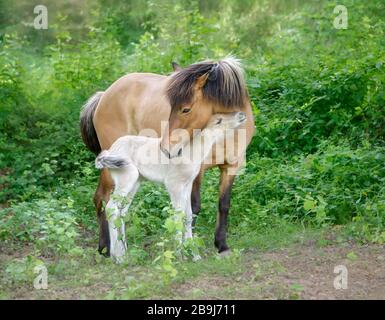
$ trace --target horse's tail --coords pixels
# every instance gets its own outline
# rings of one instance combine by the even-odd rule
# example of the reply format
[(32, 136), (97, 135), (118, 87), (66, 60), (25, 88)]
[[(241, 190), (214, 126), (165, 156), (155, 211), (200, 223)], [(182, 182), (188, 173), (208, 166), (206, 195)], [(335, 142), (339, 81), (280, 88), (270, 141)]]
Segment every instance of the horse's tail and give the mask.
[(129, 162), (125, 159), (120, 156), (117, 156), (112, 154), (107, 150), (105, 150), (99, 154), (95, 160), (95, 166), (97, 169), (110, 168), (120, 168), (125, 167), (129, 165)]
[(82, 139), (85, 144), (89, 150), (96, 154), (97, 154), (101, 151), (101, 147), (99, 142), (97, 136), (93, 123), (93, 117), (97, 106), (104, 92), (100, 91), (94, 94), (91, 98), (89, 98), (82, 108), (80, 116), (80, 128)]

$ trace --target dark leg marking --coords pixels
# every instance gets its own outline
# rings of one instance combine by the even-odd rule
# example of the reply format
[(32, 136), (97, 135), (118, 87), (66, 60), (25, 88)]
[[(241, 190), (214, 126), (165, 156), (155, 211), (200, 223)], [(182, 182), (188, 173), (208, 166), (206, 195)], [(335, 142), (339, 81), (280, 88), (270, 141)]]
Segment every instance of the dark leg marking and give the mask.
[(101, 173), (98, 187), (95, 193), (94, 202), (96, 209), (99, 227), (99, 242), (98, 249), (99, 253), (109, 257), (110, 253), (110, 237), (109, 232), (108, 223), (105, 210), (103, 205), (103, 201), (108, 202), (113, 186), (112, 181), (109, 174), (107, 170), (103, 169)]
[(203, 171), (201, 171), (195, 179), (193, 183), (191, 197), (191, 204), (193, 216), (193, 220), (192, 225), (194, 227), (196, 223), (196, 219), (201, 209), (201, 203), (200, 190)]
[(215, 241), (214, 243), (217, 248), (219, 253), (228, 250), (229, 248), (226, 242), (227, 233), (228, 217), (230, 205), (231, 195), (231, 191), (235, 176), (233, 175), (229, 175), (227, 169), (221, 169), (220, 193), (219, 204), (219, 210), (217, 220), (217, 226), (215, 234)]

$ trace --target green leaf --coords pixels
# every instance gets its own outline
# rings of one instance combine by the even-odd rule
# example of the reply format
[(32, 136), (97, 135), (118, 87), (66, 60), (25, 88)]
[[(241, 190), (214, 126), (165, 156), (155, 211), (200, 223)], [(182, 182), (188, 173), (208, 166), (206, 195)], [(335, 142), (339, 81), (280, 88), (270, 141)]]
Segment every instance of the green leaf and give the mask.
[(347, 255), (347, 258), (352, 261), (353, 261), (357, 260), (358, 256), (352, 251), (353, 252), (349, 252)]
[(310, 198), (306, 198), (304, 202), (304, 205), (303, 206), (306, 211), (313, 211), (315, 209), (316, 205), (316, 201), (314, 199)]

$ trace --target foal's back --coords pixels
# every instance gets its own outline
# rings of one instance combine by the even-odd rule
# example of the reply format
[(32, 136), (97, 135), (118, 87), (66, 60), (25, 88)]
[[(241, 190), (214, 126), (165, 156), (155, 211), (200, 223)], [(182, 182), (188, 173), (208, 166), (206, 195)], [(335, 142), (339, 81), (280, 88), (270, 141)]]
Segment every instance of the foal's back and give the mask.
[(148, 180), (156, 182), (164, 182), (165, 179), (169, 171), (169, 161), (161, 151), (159, 146), (160, 142), (160, 138), (155, 138), (140, 136), (123, 136), (114, 143), (109, 150), (108, 152), (124, 159), (135, 166), (139, 172), (140, 176)]

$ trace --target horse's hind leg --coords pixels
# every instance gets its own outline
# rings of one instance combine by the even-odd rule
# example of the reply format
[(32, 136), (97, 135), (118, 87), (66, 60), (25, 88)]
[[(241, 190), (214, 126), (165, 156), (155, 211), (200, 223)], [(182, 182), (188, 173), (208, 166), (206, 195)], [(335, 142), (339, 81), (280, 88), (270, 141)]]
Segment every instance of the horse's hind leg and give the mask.
[(109, 235), (108, 224), (105, 211), (103, 204), (108, 202), (113, 188), (113, 181), (107, 169), (103, 169), (101, 172), (97, 189), (94, 196), (94, 202), (96, 209), (99, 227), (99, 244), (98, 249), (99, 253), (108, 256), (110, 255), (110, 239)]

